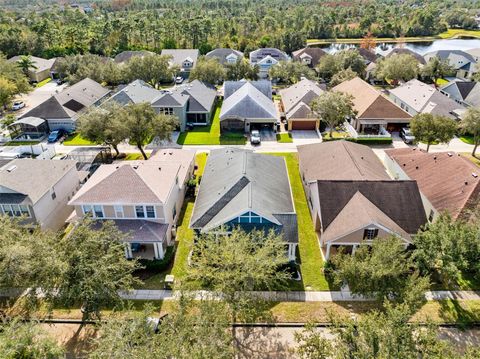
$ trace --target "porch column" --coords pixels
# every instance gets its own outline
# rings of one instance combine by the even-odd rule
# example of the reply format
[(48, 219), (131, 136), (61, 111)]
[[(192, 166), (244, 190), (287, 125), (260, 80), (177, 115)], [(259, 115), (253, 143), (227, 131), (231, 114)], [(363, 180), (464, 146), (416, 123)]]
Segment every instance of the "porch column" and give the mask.
[(354, 255), (358, 246), (359, 245), (355, 244), (352, 246), (352, 255)]
[(288, 256), (289, 261), (295, 261), (296, 259), (296, 248), (297, 244), (293, 243), (289, 243)]
[(162, 244), (161, 242), (154, 242), (153, 244), (155, 259), (163, 259), (164, 256)]
[(131, 243), (125, 243), (125, 255), (127, 259), (131, 259), (133, 256), (131, 247)]
[(328, 242), (327, 247), (326, 258), (324, 259), (328, 260), (330, 255), (330, 250), (331, 244), (329, 243)]

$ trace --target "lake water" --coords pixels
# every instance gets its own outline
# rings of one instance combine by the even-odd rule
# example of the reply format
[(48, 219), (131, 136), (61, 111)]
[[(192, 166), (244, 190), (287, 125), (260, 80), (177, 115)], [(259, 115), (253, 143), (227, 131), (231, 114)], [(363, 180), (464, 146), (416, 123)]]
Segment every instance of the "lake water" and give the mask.
[[(383, 55), (395, 47), (404, 47), (423, 55), (429, 52), (440, 50), (467, 50), (475, 48), (480, 48), (480, 39), (440, 39), (435, 41), (425, 42), (414, 42), (401, 44), (395, 43), (383, 43), (377, 42), (376, 52)], [(348, 48), (357, 47), (360, 45), (348, 44), (329, 44), (331, 45), (319, 46), (329, 53)]]

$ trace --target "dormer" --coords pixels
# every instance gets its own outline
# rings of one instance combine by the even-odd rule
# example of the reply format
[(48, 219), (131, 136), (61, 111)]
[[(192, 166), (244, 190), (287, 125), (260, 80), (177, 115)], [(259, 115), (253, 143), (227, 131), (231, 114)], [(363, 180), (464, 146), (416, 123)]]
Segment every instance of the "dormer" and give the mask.
[(226, 62), (230, 64), (235, 64), (237, 62), (238, 58), (238, 56), (233, 53), (230, 53), (226, 58)]
[(307, 65), (311, 65), (312, 59), (313, 58), (309, 55), (305, 53), (304, 53), (300, 55), (301, 62)]
[(192, 59), (189, 57), (187, 57), (187, 58), (183, 60), (182, 65), (183, 68), (192, 68), (193, 66), (193, 59)]

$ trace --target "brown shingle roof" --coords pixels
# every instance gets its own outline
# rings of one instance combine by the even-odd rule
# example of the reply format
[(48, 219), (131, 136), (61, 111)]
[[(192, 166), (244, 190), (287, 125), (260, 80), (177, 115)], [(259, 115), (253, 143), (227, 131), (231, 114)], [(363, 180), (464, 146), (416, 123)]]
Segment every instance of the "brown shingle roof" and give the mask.
[(388, 99), (380, 92), (357, 76), (336, 86), (331, 90), (350, 94), (353, 98), (354, 109), (358, 112), (356, 116), (359, 119), (410, 119), (412, 115), (410, 115)]
[[(347, 206), (358, 192), (370, 202), (405, 231), (410, 234), (415, 234), (427, 221), (423, 205), (416, 181), (403, 181), (383, 180), (381, 181), (317, 181), (318, 194), (319, 198), (321, 219), (321, 224), (324, 231), (332, 224), (337, 217)], [(364, 205), (366, 201), (356, 201), (355, 209), (360, 213), (365, 210)], [(355, 221), (355, 217), (351, 217), (352, 223)], [(378, 217), (378, 212), (374, 215)]]
[(480, 178), (480, 168), (469, 161), (465, 158), (455, 153), (427, 153), (417, 149), (405, 148), (403, 149), (394, 149), (386, 151), (387, 155), (398, 163), (401, 168), (411, 179), (416, 180), (421, 191), (428, 199), (435, 208), (440, 211), (447, 211), (451, 214), (453, 218), (457, 218), (467, 210), (479, 206)]
[(382, 163), (372, 150), (367, 146), (354, 143), (341, 140), (343, 141), (335, 141), (298, 146), (298, 150), (300, 166), (300, 170), (306, 181), (325, 180), (388, 180), (390, 179)]
[(320, 48), (310, 47), (305, 47), (307, 48), (300, 49), (292, 53), (294, 60), (300, 61), (301, 59), (301, 55), (305, 54), (311, 57), (311, 66), (314, 67), (318, 64), (322, 56), (326, 55), (327, 54), (324, 50)]

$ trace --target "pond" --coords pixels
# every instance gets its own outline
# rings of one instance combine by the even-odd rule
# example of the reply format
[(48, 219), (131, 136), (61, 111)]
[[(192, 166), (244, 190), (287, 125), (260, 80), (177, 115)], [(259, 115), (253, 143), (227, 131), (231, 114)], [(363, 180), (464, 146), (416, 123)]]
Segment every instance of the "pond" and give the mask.
[[(392, 49), (392, 48), (401, 46), (409, 49), (423, 55), (429, 52), (440, 50), (467, 50), (475, 48), (480, 48), (480, 39), (440, 39), (438, 40), (423, 42), (413, 42), (401, 44), (397, 43), (377, 42), (376, 52), (383, 55)], [(343, 44), (336, 43), (332, 44), (319, 46), (329, 53), (348, 48), (357, 47), (360, 45), (341, 43)]]

